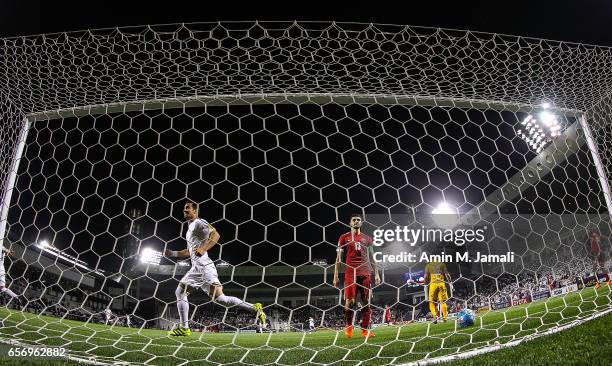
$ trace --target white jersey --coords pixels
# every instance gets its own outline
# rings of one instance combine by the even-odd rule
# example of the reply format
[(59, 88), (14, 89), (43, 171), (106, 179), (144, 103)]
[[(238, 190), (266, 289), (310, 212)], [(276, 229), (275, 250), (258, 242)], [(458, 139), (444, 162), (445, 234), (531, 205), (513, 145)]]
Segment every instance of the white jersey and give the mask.
[(110, 319), (112, 314), (111, 310), (109, 309), (105, 309), (104, 313), (105, 313), (107, 319)]
[(309, 325), (312, 329), (314, 326), (314, 321), (311, 317), (309, 320)]
[(192, 266), (192, 268), (205, 266), (212, 264), (206, 252), (199, 258), (196, 254), (196, 250), (207, 242), (211, 234), (214, 229), (205, 219), (198, 218), (189, 224), (185, 239), (186, 239), (190, 255)]
[(180, 282), (191, 287), (200, 288), (208, 294), (211, 285), (220, 285), (216, 268), (213, 262), (209, 257), (207, 252), (203, 253), (199, 258), (196, 254), (196, 250), (207, 242), (214, 228), (205, 220), (199, 218), (190, 223), (185, 237), (190, 255), (192, 267), (183, 277)]

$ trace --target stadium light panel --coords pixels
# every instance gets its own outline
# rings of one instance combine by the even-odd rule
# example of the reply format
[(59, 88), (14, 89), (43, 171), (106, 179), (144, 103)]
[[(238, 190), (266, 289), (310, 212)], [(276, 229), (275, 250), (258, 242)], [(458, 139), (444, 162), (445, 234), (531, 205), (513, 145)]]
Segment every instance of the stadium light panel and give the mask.
[(517, 135), (524, 140), (528, 147), (538, 153), (540, 153), (552, 139), (560, 135), (560, 133), (563, 129), (562, 125), (559, 121), (554, 113), (547, 109), (552, 106), (548, 103), (544, 103), (540, 106), (544, 109), (535, 115), (529, 115), (520, 122), (524, 129), (517, 129)]
[(161, 261), (162, 253), (151, 248), (144, 248), (141, 253), (140, 258), (141, 263), (159, 265), (160, 261)]
[(451, 214), (455, 213), (455, 209), (451, 208), (446, 202), (441, 202), (431, 213), (436, 215), (439, 214)]
[(218, 267), (229, 267), (229, 263), (228, 263), (224, 261), (220, 261), (215, 265)]

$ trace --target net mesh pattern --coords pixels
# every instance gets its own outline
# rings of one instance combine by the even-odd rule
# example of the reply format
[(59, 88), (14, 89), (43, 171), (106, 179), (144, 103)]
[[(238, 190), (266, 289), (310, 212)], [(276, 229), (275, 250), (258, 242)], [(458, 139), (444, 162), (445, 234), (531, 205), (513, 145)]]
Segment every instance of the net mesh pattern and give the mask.
[[(2, 39), (0, 45), (1, 178), (3, 195), (3, 246), (15, 252), (5, 258), (6, 284), (22, 296), (22, 303), (0, 311), (5, 326), (1, 334), (31, 344), (65, 346), (73, 356), (104, 362), (124, 361), (139, 364), (180, 364), (196, 361), (218, 364), (362, 363), (378, 359), (387, 364), (429, 360), (535, 335), (610, 309), (610, 292), (592, 288), (609, 270), (611, 228), (609, 214), (611, 82), (612, 58), (609, 48), (491, 34), (402, 26), (327, 23), (254, 23), (175, 24)], [(331, 283), (338, 236), (347, 231), (348, 216), (355, 212), (364, 214), (365, 232), (406, 224), (438, 225), (430, 212), (442, 201), (451, 202), (476, 227), (488, 227), (485, 243), (465, 245), (469, 251), (500, 255), (515, 251), (517, 261), (453, 267), (448, 306), (477, 311), (477, 326), (463, 329), (454, 323), (430, 325), (422, 288), (408, 274), (418, 272), (413, 264), (384, 264), (382, 284), (373, 288), (372, 307), (377, 339), (343, 340), (343, 293)], [(222, 243), (211, 252), (227, 294), (249, 301), (263, 301), (273, 332), (262, 335), (243, 334), (255, 331), (251, 315), (213, 302), (200, 292), (190, 295), (192, 328), (203, 331), (185, 341), (168, 338), (164, 331), (178, 319), (174, 289), (190, 263), (166, 259), (148, 266), (140, 261), (144, 250), (184, 249), (182, 211), (186, 198), (199, 203), (202, 215), (221, 232)], [(519, 135), (528, 116), (542, 114), (545, 101), (563, 129), (537, 151)], [(385, 304), (390, 306), (394, 326), (383, 327)], [(588, 237), (595, 231), (600, 237), (600, 259)], [(383, 246), (384, 253), (400, 254), (404, 245)], [(308, 317), (313, 317), (319, 332), (307, 333)], [(104, 308), (113, 308), (112, 324), (105, 325)], [(16, 159), (21, 141), (24, 153)]]

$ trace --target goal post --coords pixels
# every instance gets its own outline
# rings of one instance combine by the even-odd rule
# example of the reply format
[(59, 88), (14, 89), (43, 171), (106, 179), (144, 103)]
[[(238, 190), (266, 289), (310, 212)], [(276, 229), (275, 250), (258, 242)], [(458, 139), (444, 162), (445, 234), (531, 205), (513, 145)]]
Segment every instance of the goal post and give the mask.
[[(609, 215), (612, 215), (612, 194), (610, 190), (610, 180), (609, 178), (612, 174), (606, 174), (606, 169), (602, 163), (601, 154), (597, 147), (593, 134), (585, 116), (579, 118), (580, 123), (585, 135), (585, 138), (588, 144), (589, 150), (594, 161), (600, 181), (600, 182), (606, 202)], [(611, 169), (607, 169), (608, 172)]]
[(10, 168), (7, 172), (6, 180), (2, 186), (4, 189), (2, 195), (2, 199), (0, 213), (0, 248), (4, 247), (4, 242), (6, 231), (7, 218), (13, 191), (15, 187), (15, 182), (19, 165), (24, 149), (29, 128), (30, 128), (30, 122), (26, 119), (24, 119), (20, 131), (18, 135), (19, 137), (16, 144), (12, 158), (10, 161)]

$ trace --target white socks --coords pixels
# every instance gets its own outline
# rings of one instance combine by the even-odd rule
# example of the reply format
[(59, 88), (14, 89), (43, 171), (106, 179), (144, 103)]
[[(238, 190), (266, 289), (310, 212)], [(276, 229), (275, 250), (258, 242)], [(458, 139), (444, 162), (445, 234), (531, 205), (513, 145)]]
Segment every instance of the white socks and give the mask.
[(253, 306), (253, 304), (246, 302), (245, 302), (238, 298), (236, 297), (223, 295), (218, 297), (217, 297), (215, 301), (219, 303), (228, 307), (233, 306), (237, 306), (245, 310), (252, 311), (254, 311)]
[(187, 297), (187, 291), (179, 286), (177, 286), (175, 293), (177, 300), (177, 305), (180, 321), (180, 326), (183, 328), (189, 328), (189, 320), (188, 316), (189, 310), (189, 305)]

